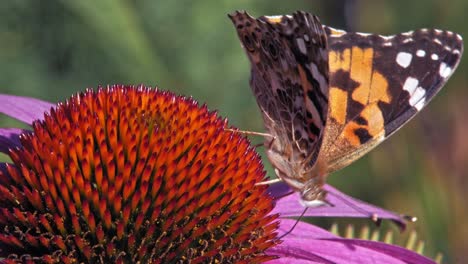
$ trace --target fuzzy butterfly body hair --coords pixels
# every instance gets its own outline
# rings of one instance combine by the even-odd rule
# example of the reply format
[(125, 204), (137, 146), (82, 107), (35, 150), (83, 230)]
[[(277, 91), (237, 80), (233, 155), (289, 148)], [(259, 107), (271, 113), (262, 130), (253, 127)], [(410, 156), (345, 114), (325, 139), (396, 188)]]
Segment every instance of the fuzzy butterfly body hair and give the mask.
[(230, 15), (251, 65), (251, 87), (262, 114), (266, 129), (273, 138), (266, 139), (267, 155), (279, 178), (301, 194), (301, 199), (306, 206), (316, 206), (326, 199), (322, 187), (328, 174), (348, 165), (372, 149), (397, 130), (425, 106), (442, 87), (458, 65), (463, 51), (463, 44), (460, 36), (449, 31), (422, 29), (390, 36), (347, 32), (322, 25), (317, 17), (308, 13), (299, 11), (290, 16), (263, 16), (256, 19), (244, 12), (238, 11)]

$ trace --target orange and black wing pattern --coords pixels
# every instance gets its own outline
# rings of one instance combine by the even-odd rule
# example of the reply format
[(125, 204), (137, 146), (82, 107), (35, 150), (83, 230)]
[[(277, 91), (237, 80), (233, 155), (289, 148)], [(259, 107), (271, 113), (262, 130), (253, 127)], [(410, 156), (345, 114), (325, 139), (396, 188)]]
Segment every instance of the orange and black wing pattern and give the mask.
[(359, 33), (350, 33), (325, 27), (328, 39), (330, 79), (329, 88), (329, 111), (324, 141), (320, 154), (321, 158), (328, 164), (328, 172), (333, 172), (349, 164), (366, 153), (392, 134), (419, 112), (439, 91), (457, 67), (463, 51), (463, 45), (462, 38), (457, 34), (447, 31), (431, 29), (423, 29), (391, 36), (387, 36)]

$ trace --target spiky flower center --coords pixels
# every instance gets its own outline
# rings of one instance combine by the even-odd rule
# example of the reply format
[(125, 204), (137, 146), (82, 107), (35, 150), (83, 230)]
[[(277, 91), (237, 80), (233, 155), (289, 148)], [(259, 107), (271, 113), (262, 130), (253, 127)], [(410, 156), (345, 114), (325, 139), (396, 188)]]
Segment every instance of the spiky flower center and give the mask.
[(105, 89), (91, 90), (73, 97), (50, 112), (43, 121), (33, 123), (34, 132), (21, 137), (23, 147), (9, 152), (13, 162), (0, 176), (0, 257), (16, 260), (39, 260), (45, 262), (155, 263), (184, 262), (198, 263), (210, 261), (248, 263), (259, 262), (272, 258), (263, 252), (275, 243), (276, 217), (269, 214), (273, 207), (271, 198), (266, 194), (266, 187), (254, 185), (265, 177), (259, 157), (239, 134), (225, 131), (226, 122), (192, 100), (176, 96), (171, 93), (143, 87), (112, 86)]

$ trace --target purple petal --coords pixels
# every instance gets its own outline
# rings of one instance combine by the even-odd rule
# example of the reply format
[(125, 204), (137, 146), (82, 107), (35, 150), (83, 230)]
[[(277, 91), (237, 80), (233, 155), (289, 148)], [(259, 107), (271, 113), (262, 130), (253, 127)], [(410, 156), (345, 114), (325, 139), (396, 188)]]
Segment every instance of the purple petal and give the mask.
[[(415, 263), (435, 263), (435, 262), (414, 252), (405, 249), (400, 247), (378, 242), (353, 239), (347, 239), (341, 238), (322, 229), (307, 223), (299, 222), (292, 232), (285, 236), (282, 243), (268, 250), (267, 254), (279, 256), (279, 259), (273, 260), (267, 263)], [(280, 235), (290, 230), (296, 222), (296, 220), (282, 219), (280, 226)]]
[(390, 255), (406, 263), (422, 263), (433, 264), (436, 262), (431, 259), (418, 254), (417, 253), (402, 247), (388, 244), (381, 242), (365, 240), (355, 239), (346, 239), (346, 243), (357, 246), (371, 249), (374, 251), (379, 252), (383, 254)]
[(44, 113), (50, 110), (50, 108), (56, 106), (54, 104), (34, 98), (17, 96), (11, 95), (0, 94), (0, 113), (2, 113), (25, 123), (31, 125), (34, 120), (40, 119), (44, 119)]
[[(406, 225), (406, 221), (410, 219), (406, 216), (382, 209), (351, 197), (337, 190), (329, 185), (325, 185), (324, 188), (327, 192), (326, 200), (334, 206), (327, 205), (314, 208), (308, 208), (304, 216), (321, 217), (346, 217), (369, 218), (378, 223), (383, 219), (388, 219), (394, 221), (400, 228), (404, 229)], [(303, 213), (304, 208), (299, 201), (300, 198), (297, 192), (287, 195), (293, 191), (284, 183), (270, 185), (270, 193), (275, 197), (277, 197), (276, 205), (272, 213), (278, 213), (283, 217), (288, 217), (299, 216)]]
[(20, 147), (21, 145), (19, 138), (20, 135), (28, 131), (29, 130), (25, 130), (16, 128), (0, 128), (0, 152), (7, 154), (8, 154), (9, 147), (10, 148)]

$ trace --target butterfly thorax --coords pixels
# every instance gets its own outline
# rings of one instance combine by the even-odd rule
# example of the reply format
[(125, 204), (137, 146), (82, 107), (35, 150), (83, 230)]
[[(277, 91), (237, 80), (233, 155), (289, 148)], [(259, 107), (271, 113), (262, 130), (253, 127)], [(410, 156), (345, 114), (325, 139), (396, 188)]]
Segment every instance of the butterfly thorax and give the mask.
[(267, 148), (266, 154), (274, 168), (276, 175), (284, 181), (295, 191), (299, 192), (301, 195), (301, 199), (304, 204), (310, 207), (318, 205), (318, 201), (324, 200), (325, 192), (321, 189), (324, 184), (324, 180), (327, 174), (326, 170), (327, 166), (323, 159), (317, 160), (317, 157), (311, 156), (310, 151), (307, 154), (307, 148), (301, 149), (299, 143), (295, 144), (285, 144), (281, 143), (281, 136), (272, 140), (267, 140), (265, 144)]

